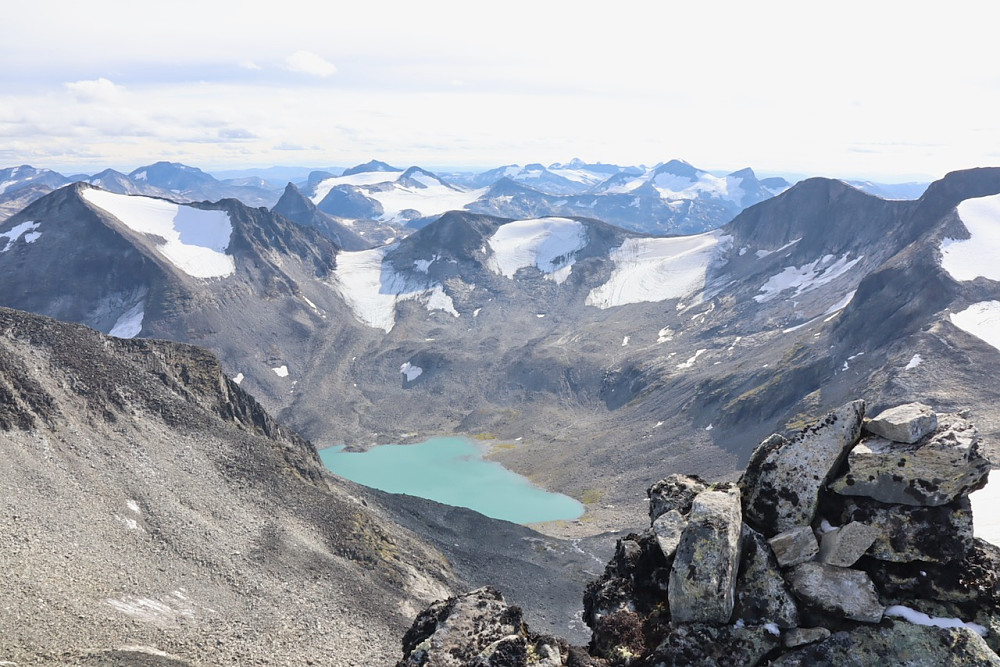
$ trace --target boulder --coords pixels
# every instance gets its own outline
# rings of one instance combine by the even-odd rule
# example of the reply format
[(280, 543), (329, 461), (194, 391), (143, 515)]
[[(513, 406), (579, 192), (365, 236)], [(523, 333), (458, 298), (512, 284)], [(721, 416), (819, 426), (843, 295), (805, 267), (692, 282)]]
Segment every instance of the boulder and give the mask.
[(775, 627), (730, 625), (719, 627), (698, 623), (674, 627), (641, 664), (648, 665), (671, 665), (695, 667), (710, 667), (755, 665), (760, 663), (768, 653), (780, 645), (780, 633)]
[(824, 640), (831, 635), (831, 630), (821, 626), (812, 628), (795, 628), (785, 633), (782, 639), (783, 645), (788, 648), (792, 648)]
[(863, 571), (838, 567), (816, 562), (809, 562), (798, 565), (789, 572), (788, 580), (794, 594), (802, 601), (824, 612), (859, 622), (878, 623), (882, 618), (884, 608), (881, 604), (874, 585), (870, 577)]
[(864, 414), (864, 401), (859, 400), (847, 404), (830, 413), (816, 425), (804, 429), (791, 440), (773, 436), (761, 443), (751, 456), (747, 470), (739, 482), (744, 495), (744, 510), (749, 524), (768, 537), (797, 526), (804, 526), (812, 523), (816, 511), (819, 491), (825, 486), (859, 438)]
[(819, 552), (819, 560), (824, 563), (840, 567), (849, 567), (855, 564), (866, 552), (881, 534), (877, 528), (858, 522), (851, 522), (845, 525), (827, 532), (822, 537)]
[(739, 488), (730, 484), (713, 487), (700, 493), (695, 497), (670, 571), (668, 597), (671, 618), (676, 623), (698, 622), (725, 623), (729, 621), (734, 607), (736, 579), (740, 557), (742, 518)]
[(937, 414), (928, 406), (918, 402), (914, 402), (890, 408), (880, 413), (865, 424), (865, 429), (871, 433), (892, 441), (911, 444), (915, 443), (938, 428)]
[(990, 650), (983, 638), (967, 628), (944, 628), (916, 625), (904, 622), (889, 622), (883, 625), (871, 627), (860, 626), (849, 632), (837, 632), (822, 642), (811, 644), (783, 655), (770, 663), (771, 667), (812, 667), (816, 665), (849, 665), (853, 667), (885, 667), (891, 665), (907, 665), (933, 667), (941, 665), (1000, 666), (1000, 658)]
[(844, 505), (843, 520), (864, 523), (876, 530), (876, 538), (866, 554), (878, 560), (898, 562), (922, 561), (944, 563), (963, 559), (973, 543), (973, 520), (970, 502), (966, 496), (949, 505), (934, 507), (916, 507), (905, 505), (887, 505), (861, 498), (854, 499)]
[(819, 550), (817, 541), (812, 529), (808, 526), (797, 526), (776, 535), (769, 540), (769, 544), (777, 560), (778, 565), (783, 568), (790, 567), (813, 559)]
[(885, 503), (924, 506), (944, 505), (985, 485), (991, 465), (980, 450), (977, 432), (970, 422), (956, 415), (942, 415), (940, 428), (916, 444), (903, 444), (878, 436), (863, 439), (849, 454), (847, 472), (831, 484), (831, 489), (844, 496), (866, 496)]
[(672, 474), (651, 486), (646, 492), (649, 499), (649, 513), (651, 521), (654, 521), (660, 516), (669, 511), (674, 510), (685, 516), (690, 510), (693, 499), (699, 493), (708, 488), (708, 484), (699, 477), (680, 474)]
[(658, 544), (665, 558), (669, 558), (673, 556), (680, 541), (682, 533), (688, 522), (677, 510), (671, 509), (654, 520), (651, 528)]
[(891, 562), (866, 559), (865, 568), (879, 589), (887, 598), (900, 601), (906, 604), (916, 599), (934, 600), (992, 609), (1000, 608), (1000, 548), (977, 538), (963, 559), (943, 564), (917, 561), (911, 562)]
[(744, 525), (741, 568), (737, 580), (735, 608), (735, 617), (748, 625), (760, 625), (771, 623), (782, 629), (796, 628), (799, 623), (799, 613), (794, 599), (790, 593), (782, 576), (775, 556), (763, 535)]

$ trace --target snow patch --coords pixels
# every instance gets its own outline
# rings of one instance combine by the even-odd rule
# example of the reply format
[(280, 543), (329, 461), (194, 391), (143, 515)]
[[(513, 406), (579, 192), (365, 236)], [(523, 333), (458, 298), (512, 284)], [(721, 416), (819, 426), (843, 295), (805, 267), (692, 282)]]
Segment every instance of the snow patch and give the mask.
[(624, 347), (628, 345), (630, 340), (630, 336), (624, 336), (621, 346)]
[(996, 546), (1000, 546), (1000, 484), (988, 484), (982, 489), (972, 492), (969, 496), (972, 507), (975, 537), (982, 539)]
[(922, 362), (922, 358), (920, 354), (914, 354), (910, 360), (904, 368), (904, 370), (911, 370), (919, 366)]
[(955, 326), (980, 339), (1000, 351), (1000, 301), (984, 301), (975, 303), (964, 310), (950, 315), (950, 320)]
[(423, 373), (423, 369), (421, 367), (414, 365), (409, 362), (406, 362), (400, 366), (400, 371), (404, 376), (407, 382), (412, 382)]
[(943, 628), (967, 628), (980, 635), (986, 637), (987, 629), (983, 626), (975, 623), (965, 622), (957, 618), (937, 617), (932, 617), (926, 614), (902, 605), (892, 605), (885, 609), (884, 616), (901, 618), (913, 624)]
[(955, 279), (961, 281), (970, 281), (980, 277), (1000, 282), (1000, 264), (995, 260), (1000, 252), (1000, 194), (986, 197), (966, 200), (958, 205), (957, 210), (959, 217), (972, 237), (962, 240), (946, 238), (942, 240), (940, 248), (942, 253), (941, 266)]
[(761, 294), (755, 295), (754, 300), (761, 303), (773, 300), (786, 290), (794, 289), (793, 297), (812, 290), (830, 282), (845, 273), (861, 260), (863, 256), (848, 261), (846, 256), (838, 258), (833, 255), (826, 255), (821, 258), (799, 267), (787, 267), (780, 273), (770, 278), (760, 289)]
[(512, 279), (520, 268), (535, 266), (550, 280), (562, 284), (568, 277), (577, 253), (585, 247), (588, 241), (586, 228), (582, 223), (565, 218), (543, 218), (513, 221), (502, 226), (486, 241), (493, 254), (487, 259), (486, 266), (493, 272)]
[(771, 634), (776, 637), (781, 635), (781, 631), (776, 624), (772, 622), (768, 622), (762, 626), (765, 630)]
[(117, 320), (109, 332), (109, 335), (121, 338), (133, 338), (139, 334), (141, 330), (144, 316), (144, 302), (141, 301), (123, 313)]
[(129, 499), (126, 504), (129, 510), (137, 514), (141, 513), (140, 512), (140, 508), (138, 504), (135, 500)]
[(8, 240), (0, 252), (7, 252), (21, 236), (27, 234), (33, 238), (29, 239), (26, 235), (25, 241), (30, 243), (36, 240), (41, 234), (33, 231), (39, 229), (40, 223), (29, 221), (25, 221), (15, 226), (7, 232), (0, 233), (0, 239), (5, 238)]
[(674, 331), (669, 327), (665, 327), (660, 329), (658, 333), (657, 343), (660, 344), (667, 342), (672, 341), (674, 336)]
[(235, 384), (240, 385), (245, 378), (243, 373), (241, 372), (234, 377), (232, 379)]
[(284, 365), (270, 369), (279, 377), (287, 377), (289, 373), (287, 365)]
[(95, 189), (84, 189), (81, 194), (88, 202), (110, 214), (135, 232), (153, 237), (155, 247), (167, 260), (189, 275), (199, 278), (227, 277), (235, 272), (234, 258), (226, 253), (232, 232), (232, 224), (226, 211), (204, 210), (163, 200), (140, 196), (121, 195)]
[(708, 268), (731, 243), (732, 237), (722, 235), (718, 230), (699, 235), (665, 238), (629, 238), (618, 248), (612, 250), (609, 257), (616, 267), (606, 284), (591, 290), (585, 304), (604, 309), (633, 303), (662, 301), (673, 298), (683, 298), (700, 292), (704, 287)]
[(677, 365), (677, 369), (687, 369), (692, 367), (696, 361), (701, 355), (707, 351), (707, 349), (698, 349), (693, 356), (688, 359), (688, 360)]

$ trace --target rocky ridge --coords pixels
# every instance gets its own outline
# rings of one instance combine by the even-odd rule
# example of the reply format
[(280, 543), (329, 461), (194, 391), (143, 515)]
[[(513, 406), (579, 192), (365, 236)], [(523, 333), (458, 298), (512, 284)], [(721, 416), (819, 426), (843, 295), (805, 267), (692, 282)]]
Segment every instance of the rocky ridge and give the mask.
[[(593, 632), (587, 649), (527, 629), (520, 609), (507, 605), (498, 591), (487, 588), (434, 604), (420, 615), (403, 640), (404, 657), (396, 667), (534, 665), (561, 666), (774, 665), (1000, 665), (1000, 549), (973, 537), (968, 493), (985, 486), (990, 465), (981, 454), (978, 436), (965, 415), (939, 414), (921, 403), (896, 407), (865, 421), (865, 402), (853, 400), (792, 437), (770, 436), (758, 446), (739, 482), (708, 483), (697, 477), (674, 474), (649, 488), (651, 528), (620, 539), (603, 575), (588, 586), (584, 598), (584, 619)], [(897, 470), (883, 471), (890, 459)]]

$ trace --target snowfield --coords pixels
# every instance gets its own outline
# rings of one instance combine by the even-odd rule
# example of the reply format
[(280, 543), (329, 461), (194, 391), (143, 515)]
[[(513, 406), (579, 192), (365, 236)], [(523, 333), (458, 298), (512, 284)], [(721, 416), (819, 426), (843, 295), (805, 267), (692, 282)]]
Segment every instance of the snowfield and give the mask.
[(121, 315), (116, 322), (110, 331), (109, 335), (121, 338), (133, 338), (140, 333), (144, 316), (144, 302), (141, 301)]
[(543, 218), (513, 221), (502, 226), (486, 241), (492, 253), (487, 262), (487, 269), (511, 279), (520, 268), (535, 266), (549, 279), (560, 285), (567, 279), (575, 262), (575, 255), (587, 245), (588, 239), (586, 228), (582, 223), (566, 218)]
[(0, 248), (0, 252), (7, 252), (19, 238), (23, 235), (26, 243), (33, 243), (41, 234), (35, 231), (39, 228), (40, 223), (30, 221), (26, 221), (17, 225), (7, 232), (0, 233), (0, 239), (7, 239), (3, 248)]
[(978, 277), (984, 277), (991, 280), (1000, 281), (1000, 264), (996, 260), (1000, 250), (1000, 194), (986, 197), (966, 200), (960, 203), (957, 208), (958, 214), (972, 238), (964, 240), (946, 238), (942, 240), (940, 248), (942, 253), (941, 266), (957, 281), (971, 281)]
[(396, 183), (392, 188), (384, 190), (365, 189), (364, 194), (382, 205), (384, 213), (379, 220), (386, 221), (403, 221), (401, 214), (406, 209), (416, 210), (423, 216), (439, 215), (451, 210), (461, 210), (485, 194), (487, 188), (466, 191), (445, 185), (434, 179), (426, 178), (420, 179), (421, 173), (412, 178), (426, 184), (425, 188), (409, 187)]
[(361, 186), (374, 185), (389, 182), (394, 182), (404, 172), (398, 170), (394, 171), (383, 171), (363, 172), (346, 176), (334, 177), (322, 180), (316, 185), (314, 194), (310, 199), (317, 205), (327, 196), (332, 188), (341, 185)]
[(716, 230), (705, 234), (668, 238), (629, 238), (609, 255), (616, 267), (606, 284), (592, 290), (586, 300), (586, 304), (604, 309), (633, 303), (662, 301), (673, 298), (684, 298), (701, 291), (704, 287), (708, 267), (731, 242), (731, 238)]
[(768, 279), (760, 289), (761, 294), (755, 295), (754, 300), (760, 303), (772, 300), (788, 289), (794, 289), (793, 297), (817, 288), (835, 279), (848, 271), (861, 260), (863, 256), (847, 261), (847, 255), (837, 258), (833, 255), (825, 255), (824, 257), (799, 267), (787, 267), (780, 273)]
[(964, 310), (950, 315), (950, 320), (955, 326), (980, 339), (1000, 351), (1000, 301), (984, 301), (973, 304)]
[(382, 328), (387, 334), (395, 326), (395, 308), (397, 303), (406, 300), (418, 300), (424, 303), (429, 311), (440, 310), (459, 317), (452, 300), (443, 290), (441, 285), (433, 281), (415, 282), (395, 272), (390, 264), (384, 263), (385, 255), (398, 245), (394, 244), (364, 251), (342, 252), (337, 257), (337, 267), (334, 274), (334, 288), (342, 297), (360, 322), (374, 328)]
[(155, 237), (155, 248), (172, 264), (189, 275), (198, 278), (214, 278), (228, 276), (236, 271), (233, 257), (226, 254), (233, 226), (225, 211), (204, 210), (163, 200), (141, 196), (120, 195), (100, 190), (87, 188), (81, 194), (85, 200), (116, 218), (135, 232)]

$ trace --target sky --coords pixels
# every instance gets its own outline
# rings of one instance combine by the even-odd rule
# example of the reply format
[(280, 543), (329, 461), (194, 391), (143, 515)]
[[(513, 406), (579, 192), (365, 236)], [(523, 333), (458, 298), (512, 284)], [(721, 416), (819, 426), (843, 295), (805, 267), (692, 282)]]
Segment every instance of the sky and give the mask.
[(94, 172), (110, 167), (125, 171), (163, 159), (214, 170), (281, 165), (348, 166), (376, 158), (398, 166), (486, 168), (512, 163), (586, 161), (653, 165), (676, 157), (713, 172), (752, 167), (761, 174), (816, 175), (898, 182), (935, 179), (954, 169), (1000, 165), (1000, 61), (995, 54), (995, 24), (981, 2), (729, 2), (670, 1), (621, 3), (548, 0), (491, 2), (377, 1), (280, 2), (49, 0), (6, 7), (0, 28), (0, 167), (28, 164), (69, 173)]

